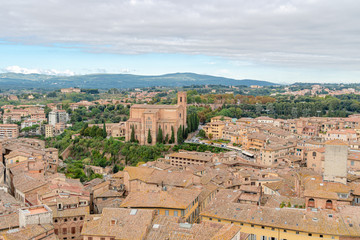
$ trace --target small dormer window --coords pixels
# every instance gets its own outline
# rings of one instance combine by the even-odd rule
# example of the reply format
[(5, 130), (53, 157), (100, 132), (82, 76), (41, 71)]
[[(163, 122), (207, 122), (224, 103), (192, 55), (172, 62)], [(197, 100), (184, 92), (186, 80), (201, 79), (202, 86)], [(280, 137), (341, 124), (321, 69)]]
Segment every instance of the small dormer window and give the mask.
[(110, 224), (112, 226), (114, 226), (116, 223), (117, 222), (116, 219), (111, 219)]

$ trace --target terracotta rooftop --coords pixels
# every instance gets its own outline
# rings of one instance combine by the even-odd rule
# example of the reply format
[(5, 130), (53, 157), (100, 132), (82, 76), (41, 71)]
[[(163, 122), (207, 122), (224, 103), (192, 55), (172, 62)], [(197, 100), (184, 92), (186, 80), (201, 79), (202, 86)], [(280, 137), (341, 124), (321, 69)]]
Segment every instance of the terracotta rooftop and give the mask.
[[(360, 209), (357, 207), (352, 207), (348, 206), (343, 208), (340, 212), (326, 210), (315, 212), (302, 209), (278, 208), (274, 208), (264, 207), (246, 204), (232, 203), (231, 202), (224, 204), (212, 204), (199, 215), (214, 218), (225, 219), (229, 221), (236, 221), (251, 224), (256, 224), (264, 226), (307, 232), (312, 233), (340, 236), (360, 236)], [(343, 221), (343, 219), (347, 219), (347, 221)]]
[(142, 208), (158, 208), (181, 209), (185, 209), (200, 195), (200, 190), (189, 189), (172, 188), (166, 191), (140, 191), (130, 192), (126, 198), (121, 205), (121, 207)]
[(155, 212), (154, 210), (136, 209), (112, 208), (104, 208), (101, 215), (93, 216), (91, 221), (85, 221), (82, 232), (83, 236), (107, 236), (113, 237), (116, 239), (144, 239), (148, 230), (151, 226), (154, 216)]
[(347, 146), (348, 144), (338, 139), (334, 139), (336, 140), (330, 140), (326, 142), (325, 141), (325, 145), (345, 145)]

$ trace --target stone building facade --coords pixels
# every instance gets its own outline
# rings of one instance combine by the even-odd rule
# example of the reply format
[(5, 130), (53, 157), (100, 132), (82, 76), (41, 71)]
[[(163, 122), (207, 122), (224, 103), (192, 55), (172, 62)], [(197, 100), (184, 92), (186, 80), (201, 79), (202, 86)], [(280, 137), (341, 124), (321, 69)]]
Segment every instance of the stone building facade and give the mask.
[(158, 105), (136, 104), (131, 107), (130, 112), (130, 118), (126, 123), (125, 140), (130, 142), (132, 129), (136, 130), (135, 131), (135, 139), (138, 140), (141, 145), (148, 145), (148, 133), (150, 129), (152, 141), (151, 142), (152, 145), (156, 144), (156, 137), (160, 127), (162, 130), (164, 139), (168, 135), (169, 140), (172, 134), (172, 128), (174, 129), (174, 133), (175, 141), (177, 141), (177, 131), (180, 126), (186, 126), (187, 112), (187, 99), (186, 92), (178, 92), (178, 101), (177, 105)]

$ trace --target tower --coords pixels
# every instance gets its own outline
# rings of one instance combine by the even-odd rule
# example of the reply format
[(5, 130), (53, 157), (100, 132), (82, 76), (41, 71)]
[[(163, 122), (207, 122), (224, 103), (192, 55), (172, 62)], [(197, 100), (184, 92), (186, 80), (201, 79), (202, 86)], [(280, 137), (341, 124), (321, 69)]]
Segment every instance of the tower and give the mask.
[(347, 180), (347, 167), (348, 149), (348, 145), (344, 142), (340, 140), (332, 140), (325, 143), (325, 155), (324, 168), (323, 179), (326, 181), (338, 182), (346, 184)]
[(178, 105), (184, 106), (183, 107), (183, 123), (180, 124), (186, 127), (187, 126), (186, 122), (187, 118), (187, 93), (183, 91), (182, 92), (178, 92)]

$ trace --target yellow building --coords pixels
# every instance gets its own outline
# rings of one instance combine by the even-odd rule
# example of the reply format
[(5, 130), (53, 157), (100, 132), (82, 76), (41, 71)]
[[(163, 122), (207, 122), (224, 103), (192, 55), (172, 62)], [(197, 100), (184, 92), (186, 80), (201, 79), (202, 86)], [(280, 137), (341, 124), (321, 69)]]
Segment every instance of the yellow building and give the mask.
[(216, 222), (240, 225), (242, 233), (250, 234), (249, 240), (259, 239), (276, 240), (309, 240), (314, 239), (318, 240), (323, 239), (360, 239), (360, 229), (358, 228), (360, 221), (358, 217), (360, 213), (360, 208), (352, 206), (345, 206), (338, 212), (329, 210), (325, 211), (309, 211), (305, 209), (285, 208), (276, 208), (264, 207), (247, 204), (243, 204), (231, 202), (222, 202), (208, 207), (205, 211), (200, 214), (201, 220), (204, 221)]
[(221, 121), (214, 121), (216, 122), (211, 122), (206, 124), (203, 128), (206, 134), (206, 136), (212, 139), (222, 139), (223, 128), (226, 126), (226, 123)]
[(45, 138), (54, 137), (54, 126), (48, 124), (46, 125), (45, 126)]
[(158, 214), (168, 216), (175, 216), (180, 217), (187, 222), (192, 223), (198, 218), (198, 214), (199, 198), (200, 191), (191, 189), (170, 188), (171, 189), (159, 191), (140, 191), (130, 192), (126, 199), (123, 202), (120, 207), (126, 208), (147, 209), (156, 209)]
[(212, 118), (211, 117), (211, 122), (217, 122), (219, 121), (231, 123), (232, 122), (232, 118), (224, 116), (216, 116)]

